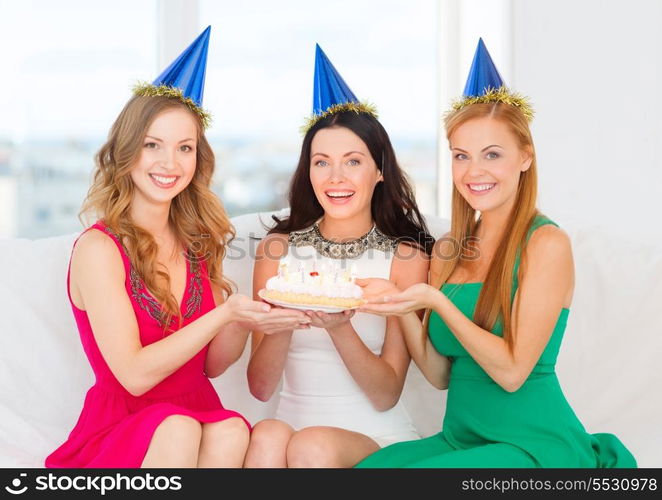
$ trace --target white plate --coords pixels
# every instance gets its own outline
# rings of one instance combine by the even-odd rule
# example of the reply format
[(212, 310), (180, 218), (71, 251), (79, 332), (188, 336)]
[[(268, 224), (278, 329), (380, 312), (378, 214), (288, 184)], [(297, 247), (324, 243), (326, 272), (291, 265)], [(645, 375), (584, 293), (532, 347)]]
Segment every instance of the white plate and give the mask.
[(295, 304), (288, 302), (284, 302), (269, 298), (264, 295), (265, 289), (258, 291), (258, 296), (265, 301), (275, 305), (290, 309), (318, 311), (329, 313), (335, 313), (358, 308), (359, 306), (349, 308), (345, 307), (329, 306), (314, 304)]

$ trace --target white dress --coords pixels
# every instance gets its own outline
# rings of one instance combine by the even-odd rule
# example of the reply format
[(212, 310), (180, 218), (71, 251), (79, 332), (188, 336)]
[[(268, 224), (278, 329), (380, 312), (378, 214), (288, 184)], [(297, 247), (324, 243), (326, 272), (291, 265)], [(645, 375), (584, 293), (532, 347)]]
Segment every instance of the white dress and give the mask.
[[(387, 411), (377, 411), (349, 372), (326, 330), (321, 328), (294, 330), (284, 370), (283, 381), (276, 416), (297, 430), (311, 426), (332, 426), (358, 432), (369, 436), (382, 447), (395, 442), (420, 438), (401, 401)], [(324, 239), (315, 224), (308, 230), (290, 233), (288, 252), (291, 266), (296, 267), (299, 261), (309, 262), (316, 257), (321, 266), (329, 259), (334, 259), (348, 270), (354, 263), (356, 275), (360, 278), (375, 277), (389, 279), (394, 250), (397, 244), (395, 240), (384, 235), (375, 228), (361, 238), (348, 243), (337, 243)], [(386, 317), (357, 312), (350, 321), (363, 342), (376, 355), (380, 355), (385, 336)]]

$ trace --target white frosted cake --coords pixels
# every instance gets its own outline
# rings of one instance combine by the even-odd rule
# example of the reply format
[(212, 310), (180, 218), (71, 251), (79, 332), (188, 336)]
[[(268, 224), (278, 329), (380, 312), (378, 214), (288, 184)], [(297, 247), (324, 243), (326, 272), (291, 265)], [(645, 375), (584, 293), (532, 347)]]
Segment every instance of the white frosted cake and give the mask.
[(299, 264), (298, 269), (291, 271), (288, 258), (284, 256), (279, 264), (278, 274), (268, 279), (263, 295), (264, 298), (297, 305), (326, 306), (349, 308), (360, 306), (365, 302), (362, 298), (362, 290), (355, 282), (356, 276), (354, 270), (350, 271), (344, 270), (337, 265), (324, 264), (319, 266), (317, 261), (312, 261), (310, 265)]

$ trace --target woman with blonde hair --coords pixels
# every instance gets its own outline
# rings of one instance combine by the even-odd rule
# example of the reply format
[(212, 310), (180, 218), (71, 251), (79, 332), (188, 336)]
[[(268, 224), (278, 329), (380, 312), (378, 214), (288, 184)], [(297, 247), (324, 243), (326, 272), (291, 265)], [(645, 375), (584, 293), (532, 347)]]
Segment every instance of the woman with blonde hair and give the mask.
[[(566, 400), (555, 373), (555, 364), (571, 306), (574, 283), (573, 261), (570, 241), (565, 232), (536, 209), (537, 173), (535, 151), (528, 123), (533, 113), (526, 99), (506, 89), (481, 39), (463, 96), (444, 120), (452, 154), (453, 195), (450, 233), (436, 243), (431, 263), (430, 284), (417, 284), (403, 291), (386, 280), (373, 279), (360, 282), (371, 301), (360, 310), (382, 315), (398, 316), (413, 360), (431, 384), (440, 389), (449, 388), (442, 432), (425, 439), (394, 444), (366, 458), (357, 466), (369, 468), (380, 467), (636, 467), (636, 460), (619, 439), (611, 434), (588, 434)], [(428, 311), (422, 323), (413, 312), (423, 308)]]
[(115, 121), (107, 141), (99, 151), (93, 182), (80, 214), (101, 217), (74, 242), (67, 279), (68, 294), (85, 352), (96, 376), (95, 384), (88, 391), (80, 417), (65, 443), (46, 458), (46, 467), (241, 467), (248, 446), (250, 425), (239, 413), (224, 408), (209, 379), (220, 375), (242, 354), (250, 327), (271, 330), (296, 327), (308, 321), (300, 311), (273, 310), (267, 305), (234, 293), (222, 272), (222, 259), (234, 231), (220, 201), (210, 189), (215, 157), (203, 133), (208, 116), (201, 106), (209, 28), (152, 84), (139, 86)]

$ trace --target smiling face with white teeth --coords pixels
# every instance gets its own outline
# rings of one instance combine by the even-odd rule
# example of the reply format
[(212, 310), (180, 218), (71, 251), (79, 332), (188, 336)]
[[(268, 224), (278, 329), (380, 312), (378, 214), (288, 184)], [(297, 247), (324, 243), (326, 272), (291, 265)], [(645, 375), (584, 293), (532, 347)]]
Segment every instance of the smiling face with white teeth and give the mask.
[(354, 220), (357, 228), (372, 225), (371, 206), (372, 195), (376, 186), (383, 178), (365, 143), (354, 132), (344, 127), (335, 126), (319, 130), (315, 135), (311, 144), (310, 171), (310, 180), (315, 194), (325, 213), (325, 218), (331, 219)]
[(198, 130), (195, 120), (189, 111), (179, 107), (164, 111), (157, 116), (148, 128), (139, 157), (132, 169), (130, 174), (135, 187), (133, 203), (139, 206), (146, 204), (168, 204), (181, 192), (187, 187), (194, 175), (196, 167), (196, 153)]
[(452, 174), (455, 187), (472, 208), (483, 213), (500, 210), (509, 211), (515, 201), (521, 173), (530, 167), (532, 159), (531, 155), (520, 148), (516, 138), (505, 123), (489, 117), (471, 119), (457, 127), (449, 139), (452, 156)]

